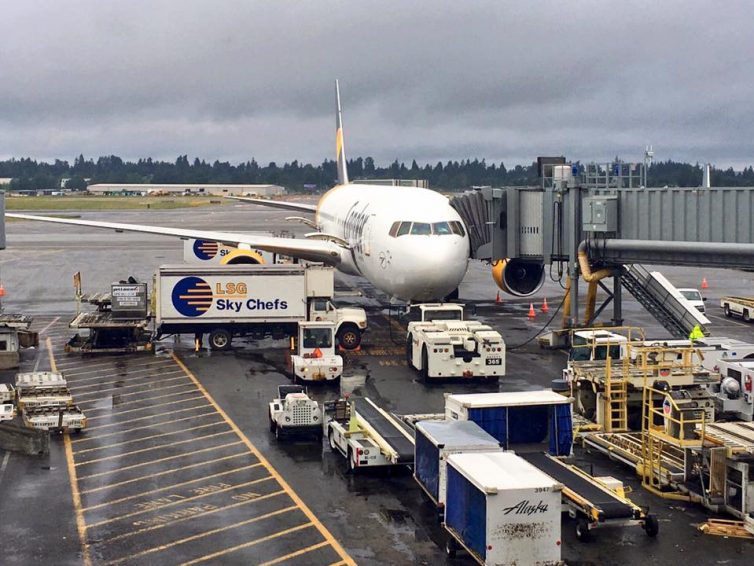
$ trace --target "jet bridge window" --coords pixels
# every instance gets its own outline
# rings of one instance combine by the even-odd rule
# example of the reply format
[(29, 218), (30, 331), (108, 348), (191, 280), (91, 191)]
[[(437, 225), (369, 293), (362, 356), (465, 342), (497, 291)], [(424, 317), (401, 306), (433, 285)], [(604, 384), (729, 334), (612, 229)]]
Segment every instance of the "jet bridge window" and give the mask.
[(330, 329), (326, 328), (306, 328), (303, 333), (303, 348), (328, 348), (332, 347), (332, 333)]
[(431, 235), (431, 225), (428, 223), (423, 223), (415, 222), (412, 226), (411, 231), (411, 235)]

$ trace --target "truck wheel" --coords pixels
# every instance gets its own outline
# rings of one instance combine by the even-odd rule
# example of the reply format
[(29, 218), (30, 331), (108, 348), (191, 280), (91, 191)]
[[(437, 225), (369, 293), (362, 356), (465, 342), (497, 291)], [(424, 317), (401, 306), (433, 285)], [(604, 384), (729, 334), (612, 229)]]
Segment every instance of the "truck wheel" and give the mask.
[(579, 517), (576, 521), (576, 526), (575, 530), (578, 541), (584, 542), (588, 541), (590, 537), (589, 530), (588, 522), (584, 517)]
[(751, 321), (751, 317), (748, 309), (745, 309), (743, 312), (743, 319), (745, 322), (749, 322)]
[(268, 414), (269, 424), (269, 430), (274, 433), (275, 431), (276, 424), (271, 415), (272, 414)]
[(338, 342), (341, 347), (347, 350), (353, 350), (359, 347), (361, 340), (361, 333), (357, 326), (351, 325), (344, 325), (339, 331), (337, 337)]
[(333, 437), (333, 434), (332, 430), (328, 430), (328, 441), (330, 448), (332, 452), (336, 452), (337, 448)]
[(274, 427), (274, 432), (276, 440), (281, 440), (283, 434), (281, 429), (282, 428), (276, 425)]
[(729, 305), (726, 303), (723, 308), (724, 308), (724, 315), (727, 317), (731, 317), (731, 311)]
[(230, 332), (223, 328), (219, 328), (211, 330), (209, 337), (210, 346), (212, 350), (223, 351), (229, 349), (231, 344), (232, 336)]
[(659, 531), (659, 523), (655, 515), (650, 515), (646, 516), (644, 524), (644, 529), (647, 535), (652, 538), (656, 537)]
[(428, 353), (425, 345), (422, 350), (422, 354), (421, 358), (422, 362), (422, 366), (419, 372), (420, 378), (423, 383), (429, 383), (428, 357)]
[(452, 559), (456, 557), (458, 548), (456, 541), (451, 537), (449, 537), (446, 542), (445, 549), (447, 557)]
[(412, 336), (413, 335), (409, 334), (406, 341), (406, 360), (409, 368), (414, 368), (413, 363), (413, 341)]
[(353, 454), (352, 449), (349, 448), (347, 452), (347, 467), (348, 473), (354, 473), (355, 471), (355, 466), (353, 460)]

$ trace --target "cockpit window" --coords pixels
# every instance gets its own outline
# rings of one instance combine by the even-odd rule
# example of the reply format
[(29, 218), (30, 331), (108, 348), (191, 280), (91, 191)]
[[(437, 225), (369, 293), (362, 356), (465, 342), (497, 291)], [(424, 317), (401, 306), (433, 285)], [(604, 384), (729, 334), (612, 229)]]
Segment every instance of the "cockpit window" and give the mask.
[(457, 221), (452, 221), (449, 223), (453, 233), (463, 237), (464, 235), (465, 237), (465, 231), (461, 222)]
[(399, 221), (393, 223), (388, 234), (392, 237), (396, 237), (401, 224), (401, 222)]
[(410, 233), (412, 224), (411, 222), (402, 222), (397, 232), (397, 236), (399, 237)]
[(448, 222), (438, 222), (433, 224), (432, 225), (432, 233), (436, 235), (447, 235), (451, 234), (451, 230), (450, 226)]
[(411, 231), (411, 235), (431, 235), (431, 225), (428, 223), (421, 223), (415, 222), (412, 226)]

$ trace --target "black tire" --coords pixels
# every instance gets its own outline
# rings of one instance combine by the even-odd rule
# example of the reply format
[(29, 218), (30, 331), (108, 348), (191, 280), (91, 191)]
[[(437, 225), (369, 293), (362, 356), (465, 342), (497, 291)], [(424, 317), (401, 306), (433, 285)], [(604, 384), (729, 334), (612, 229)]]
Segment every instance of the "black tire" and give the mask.
[(458, 545), (453, 537), (449, 537), (446, 542), (445, 548), (446, 556), (451, 559), (457, 558), (456, 557), (458, 549)]
[(281, 440), (283, 436), (283, 433), (280, 427), (276, 425), (275, 424), (274, 431), (274, 432), (276, 440)]
[(425, 345), (422, 349), (422, 356), (421, 354), (422, 366), (419, 372), (420, 378), (423, 383), (429, 383), (428, 357), (428, 353)]
[(338, 331), (337, 339), (340, 346), (346, 350), (356, 350), (360, 345), (362, 336), (360, 330), (355, 325), (349, 324), (344, 326)]
[(751, 317), (748, 309), (744, 309), (743, 314), (742, 316), (744, 321), (748, 323), (749, 322), (751, 321)]
[(324, 432), (322, 428), (320, 427), (316, 434), (316, 438), (320, 444), (321, 444), (324, 437)]
[(646, 516), (644, 524), (644, 529), (647, 535), (652, 538), (656, 537), (659, 532), (659, 523), (655, 515), (650, 514)]
[(347, 469), (348, 473), (354, 473), (356, 468), (353, 461), (353, 457), (352, 450), (349, 448), (347, 452)]
[(731, 313), (729, 305), (726, 303), (723, 308), (724, 308), (724, 315), (727, 317), (731, 317)]
[(209, 340), (211, 349), (217, 351), (224, 351), (231, 348), (232, 334), (227, 330), (223, 328), (217, 328), (210, 331)]
[(409, 334), (406, 341), (406, 360), (409, 368), (414, 368), (413, 361), (413, 339), (411, 334)]
[(328, 430), (328, 443), (332, 452), (336, 452), (339, 450), (338, 449), (334, 442), (332, 430)]
[(268, 414), (270, 432), (275, 432), (276, 423), (275, 422), (272, 418), (271, 414)]
[(575, 531), (577, 539), (582, 542), (587, 542), (590, 538), (589, 527), (588, 522), (585, 518), (579, 517), (576, 521)]

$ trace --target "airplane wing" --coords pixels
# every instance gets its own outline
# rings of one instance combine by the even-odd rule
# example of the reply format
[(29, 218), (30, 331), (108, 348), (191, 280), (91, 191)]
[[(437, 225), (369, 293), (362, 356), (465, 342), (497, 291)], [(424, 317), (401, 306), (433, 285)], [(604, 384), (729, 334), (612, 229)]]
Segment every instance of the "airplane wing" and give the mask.
[(10, 213), (6, 213), (5, 217), (107, 229), (123, 232), (127, 231), (177, 237), (183, 239), (200, 239), (220, 242), (229, 245), (237, 246), (240, 244), (247, 245), (253, 248), (286, 255), (310, 261), (322, 262), (334, 266), (339, 264), (341, 260), (341, 252), (346, 249), (331, 241), (286, 238), (229, 232), (171, 228), (143, 225), (83, 220)]
[(310, 213), (315, 213), (317, 209), (316, 205), (289, 202), (285, 201), (276, 201), (272, 200), (247, 197), (226, 196), (225, 198), (271, 207)]

